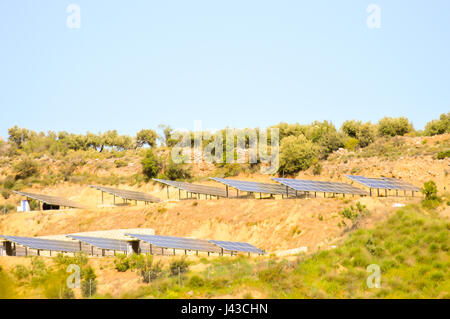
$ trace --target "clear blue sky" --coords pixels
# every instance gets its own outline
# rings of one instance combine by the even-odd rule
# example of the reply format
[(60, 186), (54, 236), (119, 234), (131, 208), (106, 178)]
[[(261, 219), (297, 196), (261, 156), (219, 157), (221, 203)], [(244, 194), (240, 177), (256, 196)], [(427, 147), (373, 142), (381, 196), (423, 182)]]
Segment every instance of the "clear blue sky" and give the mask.
[[(155, 1), (30, 1), (1, 0), (0, 8), (0, 136), (7, 136), (7, 129), (15, 125), (41, 131), (96, 132), (115, 128), (121, 133), (132, 134), (143, 128), (156, 128), (161, 122), (176, 128), (193, 129), (193, 120), (203, 120), (203, 128), (246, 127), (265, 127), (282, 121), (306, 123), (316, 120), (330, 120), (338, 127), (346, 118), (375, 122), (384, 116), (407, 116), (419, 130), (429, 121), (450, 110), (450, 1), (358, 1), (274, 1), (254, 0), (236, 1), (187, 0)], [(68, 29), (66, 8), (72, 2), (81, 6), (81, 29)], [(366, 24), (368, 5), (373, 2), (381, 7), (381, 29), (369, 29)]]

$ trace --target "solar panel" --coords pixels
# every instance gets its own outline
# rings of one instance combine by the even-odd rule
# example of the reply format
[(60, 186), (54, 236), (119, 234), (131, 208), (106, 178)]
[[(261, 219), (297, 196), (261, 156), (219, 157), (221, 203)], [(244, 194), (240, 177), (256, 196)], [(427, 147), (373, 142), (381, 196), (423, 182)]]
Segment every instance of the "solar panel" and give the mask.
[(32, 249), (53, 251), (70, 252), (76, 252), (80, 251), (80, 247), (78, 243), (70, 241), (59, 240), (43, 239), (31, 237), (6, 236), (0, 236), (1, 237), (7, 240), (26, 247)]
[(299, 191), (318, 192), (335, 193), (344, 194), (367, 195), (367, 192), (361, 189), (356, 187), (349, 184), (336, 182), (317, 181), (309, 180), (296, 179), (280, 178), (271, 178), (274, 180), (295, 190)]
[(215, 196), (226, 197), (226, 192), (223, 188), (209, 186), (190, 183), (184, 182), (175, 181), (160, 179), (153, 179), (153, 180), (166, 185), (181, 189), (188, 192), (198, 194), (212, 195)]
[(384, 189), (403, 190), (420, 191), (420, 188), (408, 183), (398, 179), (382, 177), (383, 178), (368, 178), (363, 176), (351, 175), (345, 175), (350, 179), (358, 183), (370, 188)]
[(129, 200), (133, 200), (140, 201), (157, 203), (162, 201), (160, 199), (156, 197), (146, 193), (128, 190), (124, 190), (113, 188), (101, 186), (89, 185), (91, 187), (97, 189), (101, 191), (106, 192), (121, 198)]
[(218, 252), (220, 251), (217, 247), (206, 240), (186, 238), (180, 237), (167, 236), (151, 235), (127, 234), (132, 237), (153, 245), (159, 247), (165, 248), (180, 249), (197, 251), (214, 252)]
[(264, 254), (264, 251), (248, 243), (240, 242), (220, 241), (214, 240), (210, 240), (210, 242), (224, 249), (225, 250), (237, 252), (244, 252), (253, 253)]
[(127, 241), (115, 239), (99, 238), (95, 237), (90, 237), (74, 235), (67, 235), (67, 237), (71, 238), (90, 245), (101, 249), (120, 251), (122, 251), (127, 252), (128, 250), (129, 242)]
[(50, 205), (61, 206), (75, 208), (81, 208), (79, 209), (85, 208), (83, 205), (73, 202), (63, 198), (53, 196), (38, 194), (31, 193), (18, 191), (13, 191), (16, 193), (20, 195), (40, 201)]
[(266, 183), (255, 182), (247, 181), (235, 180), (220, 178), (210, 178), (213, 180), (224, 184), (242, 191), (258, 193), (271, 194), (286, 194), (286, 187), (278, 184)]

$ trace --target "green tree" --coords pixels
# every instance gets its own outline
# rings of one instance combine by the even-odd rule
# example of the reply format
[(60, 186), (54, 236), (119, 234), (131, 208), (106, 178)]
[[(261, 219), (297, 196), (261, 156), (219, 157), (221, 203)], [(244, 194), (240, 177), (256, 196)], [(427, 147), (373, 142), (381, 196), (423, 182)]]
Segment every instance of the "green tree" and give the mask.
[(376, 125), (369, 122), (363, 123), (360, 121), (352, 120), (348, 120), (343, 123), (341, 127), (343, 134), (350, 138), (357, 139), (359, 147), (365, 147), (375, 141), (376, 135)]
[(15, 174), (15, 179), (17, 180), (21, 179), (25, 179), (32, 176), (38, 175), (39, 171), (39, 168), (37, 163), (31, 159), (29, 158), (24, 158), (15, 165), (13, 166), (13, 170)]
[(154, 130), (148, 129), (143, 129), (136, 134), (136, 143), (137, 147), (142, 147), (146, 144), (151, 147), (155, 147), (156, 145), (157, 134)]
[(424, 134), (428, 136), (431, 136), (441, 134), (450, 133), (450, 112), (446, 114), (441, 114), (439, 119), (437, 120), (433, 120), (427, 123), (425, 127)]
[(28, 129), (22, 128), (17, 127), (19, 126), (15, 126), (12, 128), (8, 129), (8, 133), (9, 137), (8, 140), (19, 148), (21, 148), (26, 141), (29, 140), (32, 134)]
[(394, 118), (390, 117), (383, 117), (378, 123), (378, 132), (380, 136), (402, 136), (408, 133), (413, 131), (413, 127), (407, 118), (403, 117)]
[(172, 159), (169, 159), (169, 164), (165, 167), (164, 171), (164, 175), (166, 179), (173, 180), (184, 180), (192, 178), (192, 175), (190, 169), (185, 165), (187, 164), (173, 162)]
[(97, 289), (97, 281), (96, 279), (97, 277), (94, 270), (91, 266), (88, 266), (87, 268), (83, 270), (81, 286), (82, 296), (86, 298), (88, 298), (92, 296), (96, 293)]
[(301, 135), (297, 137), (293, 136), (288, 136), (281, 140), (280, 151), (280, 160), (279, 173), (282, 173), (290, 175), (294, 174), (302, 170), (308, 169), (316, 159), (318, 153), (317, 148), (311, 141), (307, 140), (305, 136)]
[(425, 182), (424, 185), (421, 190), (424, 195), (426, 200), (433, 200), (437, 199), (437, 187), (435, 183), (435, 182), (430, 180), (430, 181)]
[(147, 180), (149, 180), (157, 176), (161, 168), (161, 165), (159, 160), (155, 154), (154, 154), (153, 150), (149, 149), (146, 153), (146, 154), (144, 158), (141, 163), (143, 168), (143, 173), (145, 176)]

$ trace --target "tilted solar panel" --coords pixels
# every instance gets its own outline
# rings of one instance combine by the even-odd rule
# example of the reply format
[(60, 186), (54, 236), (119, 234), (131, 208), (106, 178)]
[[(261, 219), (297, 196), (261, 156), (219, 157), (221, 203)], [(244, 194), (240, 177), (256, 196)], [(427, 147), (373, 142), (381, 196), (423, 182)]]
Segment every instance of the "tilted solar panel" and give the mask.
[(421, 189), (411, 184), (398, 179), (382, 177), (383, 178), (368, 178), (363, 176), (353, 175), (345, 175), (350, 179), (358, 183), (370, 188), (386, 189), (399, 190), (404, 190), (419, 191)]
[(291, 188), (298, 191), (319, 192), (360, 195), (367, 195), (367, 192), (361, 189), (356, 187), (349, 184), (336, 182), (317, 181), (309, 180), (296, 179), (280, 178), (272, 178), (273, 180), (278, 182)]
[(219, 252), (219, 249), (208, 241), (207, 240), (195, 239), (179, 237), (169, 236), (150, 235), (128, 234), (127, 235), (158, 247), (167, 248), (189, 250), (197, 251), (214, 252)]
[(146, 193), (128, 190), (124, 190), (108, 187), (92, 185), (88, 185), (91, 187), (101, 191), (106, 192), (121, 198), (129, 200), (133, 200), (140, 201), (157, 203), (162, 201), (160, 199), (156, 197)]
[(248, 243), (241, 242), (221, 241), (214, 240), (210, 240), (210, 242), (224, 249), (225, 250), (239, 252), (246, 252), (253, 253), (264, 254), (264, 251)]
[(128, 250), (129, 242), (127, 241), (115, 239), (99, 238), (74, 235), (67, 235), (67, 237), (77, 240), (95, 247), (102, 249), (120, 251), (127, 252)]
[(18, 191), (13, 191), (16, 193), (20, 195), (40, 201), (50, 205), (69, 207), (74, 208), (79, 208), (81, 209), (86, 208), (82, 205), (63, 198), (53, 196), (38, 194), (31, 193)]
[(68, 252), (76, 252), (80, 251), (79, 243), (70, 241), (58, 240), (47, 239), (43, 239), (30, 237), (6, 236), (1, 235), (1, 237), (7, 240), (15, 243), (32, 249), (41, 250), (55, 251)]
[(241, 191), (258, 193), (271, 194), (286, 194), (286, 187), (278, 184), (265, 183), (246, 181), (236, 180), (221, 178), (210, 178), (213, 180), (224, 184), (237, 189)]
[(191, 193), (200, 194), (210, 195), (222, 197), (226, 197), (226, 192), (224, 189), (217, 187), (203, 185), (184, 182), (175, 181), (160, 179), (156, 179), (154, 178), (153, 180), (160, 183), (177, 188), (178, 188)]

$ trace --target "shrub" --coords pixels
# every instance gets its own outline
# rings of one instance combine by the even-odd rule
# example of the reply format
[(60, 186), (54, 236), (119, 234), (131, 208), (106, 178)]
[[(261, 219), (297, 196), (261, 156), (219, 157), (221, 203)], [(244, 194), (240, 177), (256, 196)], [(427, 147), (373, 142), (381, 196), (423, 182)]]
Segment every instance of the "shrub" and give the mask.
[(430, 181), (424, 183), (424, 185), (421, 190), (424, 195), (426, 200), (433, 200), (437, 199), (437, 187), (435, 183), (435, 182), (430, 180)]
[(407, 118), (403, 117), (394, 118), (388, 117), (383, 117), (378, 123), (378, 132), (380, 136), (402, 136), (408, 133), (413, 131), (413, 127)]
[(281, 141), (280, 152), (280, 160), (279, 173), (284, 173), (290, 175), (292, 175), (302, 170), (308, 169), (317, 157), (318, 153), (317, 148), (312, 142), (308, 140), (302, 135), (296, 137), (292, 136), (286, 137)]
[(117, 169), (118, 168), (124, 167), (128, 166), (128, 162), (125, 161), (125, 160), (117, 159), (119, 160), (115, 160), (114, 163)]
[(205, 285), (205, 281), (200, 277), (196, 275), (195, 275), (191, 277), (188, 283), (188, 287), (189, 286), (193, 288), (199, 288), (204, 286)]
[(344, 148), (348, 150), (355, 150), (357, 146), (358, 146), (360, 142), (359, 140), (355, 138), (350, 137), (346, 139), (344, 144)]
[(450, 157), (450, 150), (446, 150), (448, 151), (442, 151), (438, 152), (437, 157), (437, 159), (441, 160), (446, 158), (449, 157)]
[[(376, 125), (369, 122), (363, 123), (360, 121), (350, 120), (344, 122), (341, 127), (341, 131), (347, 136), (354, 139), (358, 139), (358, 145), (361, 147), (365, 147), (375, 141), (376, 135), (376, 129), (377, 131)], [(355, 143), (355, 141), (352, 142)], [(347, 145), (350, 146), (352, 145)]]
[(130, 268), (129, 261), (126, 255), (124, 254), (119, 254), (114, 260), (114, 264), (117, 271), (121, 272), (125, 272)]
[(273, 283), (278, 282), (286, 277), (286, 273), (283, 271), (283, 267), (280, 263), (276, 263), (272, 265), (269, 265), (267, 269), (262, 270), (258, 272), (258, 276), (261, 281), (268, 283)]
[(39, 174), (39, 169), (37, 163), (31, 159), (27, 158), (25, 158), (15, 165), (13, 166), (13, 170), (15, 173), (15, 179), (17, 180), (21, 179), (25, 179)]
[(96, 281), (97, 276), (95, 274), (94, 269), (90, 266), (89, 266), (84, 270), (83, 270), (81, 286), (82, 296), (86, 298), (88, 298), (92, 296), (96, 293), (97, 287), (97, 279)]
[(171, 262), (169, 267), (171, 275), (174, 276), (182, 273), (186, 273), (188, 270), (189, 266), (187, 262), (184, 258), (180, 258), (182, 259), (178, 259)]
[(149, 180), (157, 176), (161, 168), (160, 162), (159, 161), (157, 157), (151, 149), (147, 151), (145, 156), (141, 163), (143, 168), (143, 173), (145, 176), (147, 180)]
[(441, 134), (450, 133), (450, 112), (446, 114), (441, 114), (439, 119), (428, 122), (425, 127), (424, 134), (428, 136), (436, 135)]
[(169, 163), (169, 165), (165, 168), (164, 172), (164, 176), (166, 179), (173, 180), (183, 180), (190, 179), (192, 176), (190, 169), (183, 164), (181, 163), (177, 163), (173, 162), (170, 158)]
[(321, 174), (322, 170), (322, 164), (321, 166), (320, 162), (316, 162), (318, 163), (315, 163), (313, 167), (313, 171), (312, 171), (315, 176), (316, 174), (316, 176)]

